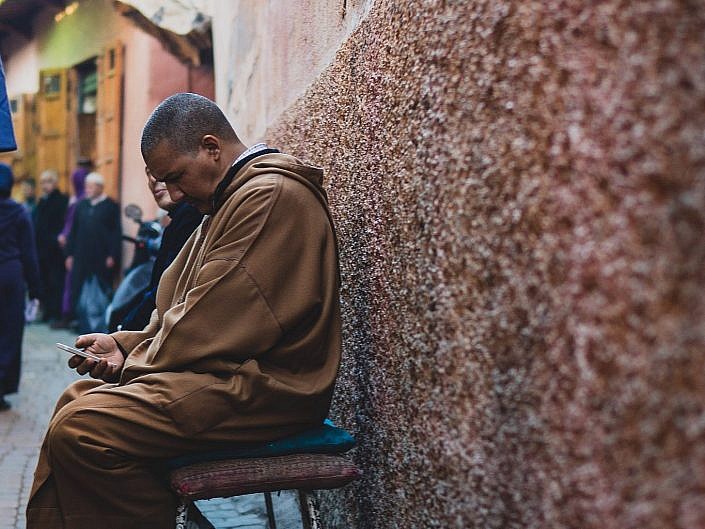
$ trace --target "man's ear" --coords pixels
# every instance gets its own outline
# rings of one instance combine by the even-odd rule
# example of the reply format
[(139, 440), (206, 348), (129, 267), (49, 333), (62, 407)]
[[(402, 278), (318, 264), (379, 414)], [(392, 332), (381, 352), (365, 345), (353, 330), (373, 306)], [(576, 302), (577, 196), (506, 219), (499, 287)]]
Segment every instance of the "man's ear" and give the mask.
[(219, 138), (213, 135), (207, 134), (209, 135), (204, 135), (201, 141), (201, 147), (206, 150), (209, 156), (213, 157), (214, 161), (218, 161), (220, 157), (221, 151), (221, 147)]

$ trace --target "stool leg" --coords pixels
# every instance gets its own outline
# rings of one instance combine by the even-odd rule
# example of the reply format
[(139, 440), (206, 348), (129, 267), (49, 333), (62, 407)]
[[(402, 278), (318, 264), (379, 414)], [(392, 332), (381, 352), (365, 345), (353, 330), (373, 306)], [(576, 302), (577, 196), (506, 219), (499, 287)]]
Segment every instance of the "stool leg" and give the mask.
[(187, 518), (188, 504), (182, 499), (177, 507), (176, 519), (175, 524), (175, 529), (186, 529)]
[(303, 526), (304, 529), (322, 529), (318, 510), (311, 494), (303, 490), (299, 490), (299, 501)]
[(268, 520), (268, 525), (269, 529), (276, 529), (276, 522), (274, 514), (273, 507), (272, 497), (270, 492), (265, 492), (264, 495), (267, 514)]

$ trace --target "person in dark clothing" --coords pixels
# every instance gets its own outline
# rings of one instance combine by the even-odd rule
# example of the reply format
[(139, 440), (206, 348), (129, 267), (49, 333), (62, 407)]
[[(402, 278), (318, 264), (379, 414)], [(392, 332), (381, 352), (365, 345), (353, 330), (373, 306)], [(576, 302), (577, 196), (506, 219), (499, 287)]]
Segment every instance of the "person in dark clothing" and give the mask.
[(72, 273), (71, 281), (74, 306), (79, 302), (79, 297), (84, 283), (94, 275), (105, 290), (111, 289), (114, 276), (119, 267), (121, 252), (121, 227), (119, 206), (103, 193), (104, 181), (102, 175), (94, 172), (86, 176), (85, 183), (86, 197), (76, 207), (72, 228), (66, 244), (66, 266)]
[(40, 298), (43, 315), (43, 321), (55, 321), (61, 317), (61, 305), (65, 272), (63, 252), (58, 241), (58, 237), (63, 227), (68, 203), (68, 198), (57, 189), (58, 175), (52, 168), (43, 172), (40, 177), (40, 187), (43, 194), (36, 207), (34, 216), (36, 235), (37, 253), (43, 290)]
[(176, 203), (172, 201), (167, 191), (165, 183), (156, 181), (150, 173), (146, 170), (148, 186), (158, 206), (166, 211), (171, 220), (163, 233), (161, 242), (152, 271), (150, 283), (135, 299), (127, 314), (120, 325), (120, 330), (142, 330), (147, 326), (152, 312), (156, 306), (156, 292), (162, 274), (174, 260), (188, 239), (201, 222), (203, 215), (194, 207), (184, 202)]
[(5, 394), (15, 393), (18, 389), (20, 373), (21, 346), (24, 327), (25, 283), (29, 289), (30, 299), (37, 299), (39, 292), (39, 275), (33, 229), (28, 213), (23, 206), (9, 198), (13, 180), (12, 171), (8, 165), (0, 163), (0, 411), (8, 409), (10, 405), (4, 398)]
[(28, 212), (33, 220), (35, 210), (37, 205), (36, 196), (35, 182), (32, 178), (27, 178), (21, 181), (21, 189), (23, 200), (21, 203), (25, 208)]

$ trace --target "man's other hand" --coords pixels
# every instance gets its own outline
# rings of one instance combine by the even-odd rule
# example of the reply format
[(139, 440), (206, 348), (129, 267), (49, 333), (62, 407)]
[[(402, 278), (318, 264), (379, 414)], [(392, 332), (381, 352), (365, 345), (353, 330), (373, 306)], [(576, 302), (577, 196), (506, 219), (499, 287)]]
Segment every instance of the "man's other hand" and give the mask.
[(75, 343), (75, 347), (84, 349), (88, 352), (93, 353), (101, 357), (100, 362), (75, 355), (69, 359), (68, 365), (82, 375), (89, 373), (91, 377), (104, 380), (106, 382), (113, 382), (117, 381), (124, 365), (124, 357), (117, 344), (113, 338), (106, 334), (94, 333), (79, 336)]

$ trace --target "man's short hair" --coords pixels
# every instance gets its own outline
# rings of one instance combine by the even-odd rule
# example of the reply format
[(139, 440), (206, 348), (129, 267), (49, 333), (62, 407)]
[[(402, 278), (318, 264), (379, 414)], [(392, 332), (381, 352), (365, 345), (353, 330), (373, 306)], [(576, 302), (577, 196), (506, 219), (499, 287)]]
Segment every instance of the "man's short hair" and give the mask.
[(85, 181), (87, 183), (93, 183), (97, 185), (104, 186), (105, 182), (104, 177), (99, 173), (95, 172), (91, 172), (86, 176)]
[(159, 104), (151, 114), (142, 131), (141, 144), (142, 156), (146, 159), (150, 154), (162, 141), (167, 140), (172, 148), (185, 154), (196, 155), (203, 135), (211, 134), (226, 140), (238, 140), (235, 132), (220, 108), (211, 100), (203, 96), (191, 93), (178, 93), (167, 98)]

